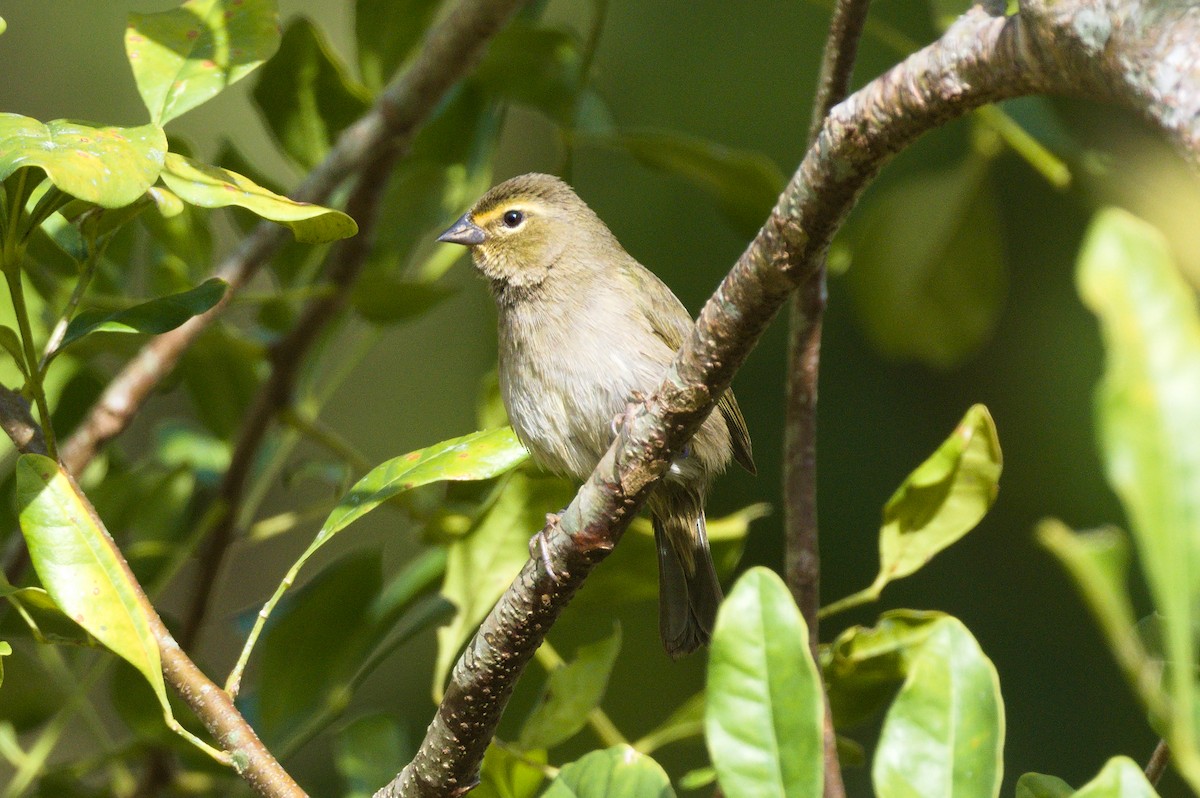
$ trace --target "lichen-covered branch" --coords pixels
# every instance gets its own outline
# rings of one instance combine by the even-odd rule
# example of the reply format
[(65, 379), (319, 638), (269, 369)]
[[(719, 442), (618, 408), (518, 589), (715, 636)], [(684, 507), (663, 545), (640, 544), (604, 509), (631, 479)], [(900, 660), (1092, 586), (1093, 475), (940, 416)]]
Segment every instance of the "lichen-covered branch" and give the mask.
[[(547, 536), (548, 558), (562, 581), (556, 583), (532, 560), (492, 610), (454, 668), (448, 688), (414, 761), (376, 797), (460, 795), (476, 783), (480, 762), (516, 680), (554, 620), (591, 569), (613, 548), (671, 459), (715, 405), (767, 325), (793, 291), (810, 279), (858, 195), (889, 159), (926, 132), (987, 103), (1030, 93), (1069, 93), (1122, 102), (1157, 122), (1195, 162), (1199, 162), (1200, 105), (1200, 11), (1185, 8), (1167, 12), (1134, 2), (1057, 0), (1052, 9), (1039, 2), (1028, 3), (1017, 18), (992, 17), (979, 6), (966, 13), (938, 42), (922, 50), (835, 107), (766, 223), (705, 307), (657, 393), (632, 418)], [(1151, 106), (1164, 101), (1163, 83), (1138, 75), (1151, 68), (1162, 42), (1172, 42), (1190, 58), (1172, 61), (1190, 77), (1170, 83), (1173, 98), (1188, 97), (1187, 118)], [(1100, 27), (1107, 31), (1102, 48), (1085, 39)], [(1072, 12), (1089, 24), (1069, 25)]]
[[(295, 200), (322, 203), (346, 180), (359, 172), (385, 145), (403, 149), (450, 89), (473, 68), (489, 40), (527, 0), (460, 0), (431, 30), (413, 64), (387, 87), (369, 112), (343, 132), (325, 160), (313, 170), (291, 195)], [(289, 233), (276, 224), (262, 223), (220, 264), (215, 273), (231, 286), (225, 297), (213, 310), (148, 343), (108, 385), (81, 425), (62, 447), (62, 463), (73, 473), (80, 473), (102, 445), (122, 432), (160, 382), (170, 373), (184, 352), (231, 301), (234, 295), (280, 247)]]

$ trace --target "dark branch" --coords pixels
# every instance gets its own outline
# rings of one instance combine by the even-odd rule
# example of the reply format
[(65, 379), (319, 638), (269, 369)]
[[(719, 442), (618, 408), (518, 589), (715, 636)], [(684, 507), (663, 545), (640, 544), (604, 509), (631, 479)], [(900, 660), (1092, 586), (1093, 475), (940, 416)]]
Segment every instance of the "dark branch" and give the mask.
[[(1195, 49), (1200, 41), (1200, 9), (1154, 15), (1141, 27), (1117, 24), (1144, 11), (1141, 5), (1095, 7), (1073, 0), (1056, 0), (1052, 17), (1045, 7), (1030, 3), (1019, 18), (994, 18), (977, 7), (960, 19), (937, 43), (917, 53), (833, 109), (816, 140), (765, 225), (705, 307), (656, 395), (632, 418), (547, 537), (548, 556), (562, 583), (552, 582), (539, 564), (531, 560), (488, 616), (454, 668), (449, 686), (414, 761), (376, 797), (459, 795), (477, 782), (480, 761), (515, 683), (533, 652), (587, 574), (615, 545), (671, 459), (713, 407), (771, 319), (794, 290), (810, 279), (860, 192), (891, 157), (926, 132), (987, 103), (1034, 92), (1079, 93), (1098, 99), (1119, 99), (1157, 121), (1197, 161), (1196, 143), (1200, 135), (1200, 58), (1173, 62), (1197, 64), (1189, 80), (1175, 89), (1192, 97), (1188, 124), (1170, 122), (1148, 105), (1161, 99), (1153, 82), (1124, 72), (1154, 65), (1147, 47), (1143, 64), (1125, 52), (1159, 36)], [(1107, 22), (1111, 35), (1104, 50), (1084, 58), (1062, 54), (1089, 46), (1080, 40)], [(1070, 8), (1089, 17), (1091, 24), (1074, 29), (1069, 24)], [(1073, 71), (1063, 70), (1063, 58), (1071, 58)]]
[[(784, 575), (808, 628), (813, 660), (818, 661), (819, 631), (820, 559), (816, 480), (816, 433), (820, 351), (827, 292), (825, 262), (823, 257), (809, 280), (792, 297), (786, 390), (783, 483), (784, 515)], [(840, 0), (835, 5), (824, 50), (809, 135), (809, 146), (815, 141), (831, 109), (848, 95), (859, 41), (871, 0)], [(837, 752), (837, 743), (827, 699), (824, 728), (824, 798), (844, 798), (845, 792)]]

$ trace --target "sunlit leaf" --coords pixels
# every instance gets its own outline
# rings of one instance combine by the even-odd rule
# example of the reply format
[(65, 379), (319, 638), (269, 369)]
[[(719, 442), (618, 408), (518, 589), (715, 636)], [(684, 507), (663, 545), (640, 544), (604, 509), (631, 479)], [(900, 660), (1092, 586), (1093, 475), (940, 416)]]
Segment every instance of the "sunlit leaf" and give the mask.
[(1158, 798), (1158, 794), (1148, 781), (1141, 767), (1126, 756), (1118, 756), (1110, 759), (1095, 778), (1073, 793), (1074, 798)]
[(270, 56), (278, 46), (280, 37), (277, 4), (272, 0), (186, 0), (179, 7), (158, 13), (129, 15), (125, 39), (126, 52), (142, 99), (155, 123), (161, 125), (210, 99), (251, 72)]
[[(12, 649), (10, 644), (5, 641), (0, 641), (0, 686), (2, 686), (4, 679), (4, 673), (3, 658), (12, 654)], [(0, 32), (4, 32), (1, 29)]]
[(184, 201), (205, 208), (236, 206), (248, 209), (263, 218), (283, 224), (290, 228), (298, 241), (308, 243), (324, 243), (352, 236), (357, 232), (357, 225), (350, 217), (341, 212), (313, 204), (298, 202), (269, 191), (243, 176), (228, 170), (204, 164), (170, 152), (166, 158), (162, 179)]
[(644, 131), (627, 131), (613, 136), (590, 139), (622, 148), (649, 167), (682, 178), (711, 197), (719, 210), (738, 233), (750, 236), (757, 232), (775, 204), (786, 183), (783, 173), (769, 157), (755, 151), (735, 149), (678, 132)]
[(480, 784), (470, 794), (479, 798), (533, 798), (538, 794), (545, 779), (544, 771), (547, 760), (546, 750), (515, 752), (500, 747), (493, 743), (486, 749), (480, 772)]
[(675, 794), (668, 776), (657, 762), (627, 746), (616, 746), (605, 750), (594, 751), (575, 761), (564, 766), (546, 791), (542, 798), (674, 798)]
[(17, 505), (32, 564), (45, 588), (62, 610), (108, 648), (137, 668), (152, 686), (166, 714), (170, 716), (157, 643), (151, 631), (149, 618), (142, 604), (145, 600), (121, 561), (108, 534), (74, 484), (54, 460), (35, 454), (23, 454), (17, 461)]
[(312, 168), (326, 156), (338, 133), (366, 111), (370, 101), (366, 91), (356, 84), (317, 28), (308, 19), (301, 17), (293, 21), (285, 31), (278, 53), (267, 62), (255, 86), (254, 97), (271, 131), (287, 153), (305, 168)]
[(938, 553), (959, 540), (979, 523), (996, 499), (1002, 467), (1002, 455), (994, 423), (986, 407), (974, 404), (967, 412), (954, 431), (935, 452), (909, 475), (885, 505), (879, 540), (880, 552), (880, 570), (871, 586), (823, 609), (822, 614), (830, 614), (877, 598), (888, 583), (915, 573)]
[(160, 334), (176, 328), (193, 317), (204, 313), (217, 305), (227, 291), (227, 284), (220, 279), (212, 278), (199, 286), (186, 292), (158, 298), (112, 313), (100, 311), (85, 311), (78, 314), (69, 324), (60, 349), (89, 334), (97, 332)]
[(823, 667), (835, 724), (850, 725), (861, 722), (890, 699), (898, 682), (902, 685), (887, 711), (874, 758), (872, 777), (878, 798), (949, 796), (995, 798), (1001, 784), (1004, 731), (1004, 712), (996, 670), (964, 625), (952, 617), (932, 612), (895, 611), (884, 614), (875, 628), (854, 627), (841, 634), (823, 659)]
[(164, 131), (157, 124), (131, 128), (93, 127), (67, 120), (57, 120), (46, 123), (12, 113), (0, 113), (0, 180), (6, 179), (21, 167), (36, 167), (42, 169), (54, 185), (67, 194), (106, 208), (122, 207), (138, 200), (156, 180), (164, 166), (167, 144)]
[(1163, 721), (1175, 764), (1193, 789), (1200, 789), (1200, 693), (1194, 661), (1200, 630), (1200, 537), (1197, 533), (1200, 503), (1200, 411), (1200, 320), (1194, 292), (1175, 269), (1167, 243), (1156, 229), (1121, 210), (1106, 210), (1096, 216), (1080, 253), (1077, 276), (1079, 295), (1100, 320), (1106, 348), (1106, 372), (1097, 390), (1096, 413), (1107, 477), (1126, 510), (1151, 597), (1161, 617), (1166, 664), (1164, 709), (1170, 713)]
[(857, 311), (856, 318), (876, 348), (888, 357), (918, 361), (941, 369), (956, 366), (974, 354), (990, 337), (1002, 308), (1007, 280), (996, 205), (986, 179), (987, 160), (977, 157), (947, 170), (912, 176), (866, 204), (859, 222), (853, 228), (853, 262), (846, 277)]
[(550, 673), (541, 694), (521, 729), (518, 745), (524, 750), (537, 749), (551, 749), (574, 736), (586, 725), (589, 712), (600, 705), (608, 685), (610, 675), (621, 645), (621, 627), (617, 627), (611, 636), (591, 644), (580, 646), (573, 660)]
[(707, 703), (705, 719), (707, 746), (721, 786), (727, 795), (800, 798), (821, 795), (823, 782), (823, 738), (824, 702), (820, 678), (809, 651), (807, 627), (786, 585), (775, 573), (758, 566), (744, 573), (720, 607), (712, 638), (706, 692)]

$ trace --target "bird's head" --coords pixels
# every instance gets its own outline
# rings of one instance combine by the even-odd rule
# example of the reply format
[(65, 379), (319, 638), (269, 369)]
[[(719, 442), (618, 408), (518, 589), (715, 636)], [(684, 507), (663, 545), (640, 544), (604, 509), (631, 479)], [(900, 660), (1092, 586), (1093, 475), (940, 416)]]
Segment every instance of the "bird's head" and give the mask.
[(569, 247), (577, 253), (590, 247), (593, 240), (614, 240), (604, 225), (566, 183), (554, 176), (532, 173), (513, 178), (492, 188), (450, 227), (438, 237), (438, 241), (464, 245), (470, 249), (476, 266), (497, 288), (538, 286), (556, 269), (569, 270), (580, 268), (581, 257), (567, 257)]

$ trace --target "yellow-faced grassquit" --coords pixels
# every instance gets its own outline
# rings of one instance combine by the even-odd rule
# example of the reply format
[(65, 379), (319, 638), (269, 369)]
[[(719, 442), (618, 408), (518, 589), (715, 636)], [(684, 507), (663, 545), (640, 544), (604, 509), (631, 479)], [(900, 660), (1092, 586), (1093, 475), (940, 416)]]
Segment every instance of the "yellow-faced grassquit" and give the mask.
[[(655, 391), (694, 321), (668, 287), (626, 252), (605, 224), (566, 183), (550, 175), (528, 173), (495, 186), (437, 239), (469, 247), (478, 271), (488, 280), (498, 311), (500, 389), (513, 429), (539, 465), (556, 474), (586, 480), (614, 438), (614, 422), (633, 397)], [(672, 657), (683, 656), (708, 642), (722, 595), (708, 545), (704, 509), (709, 482), (733, 459), (754, 473), (751, 444), (744, 420), (732, 392), (727, 392), (688, 446), (671, 461), (669, 472), (648, 501), (658, 549), (660, 596), (660, 630), (664, 646)]]

